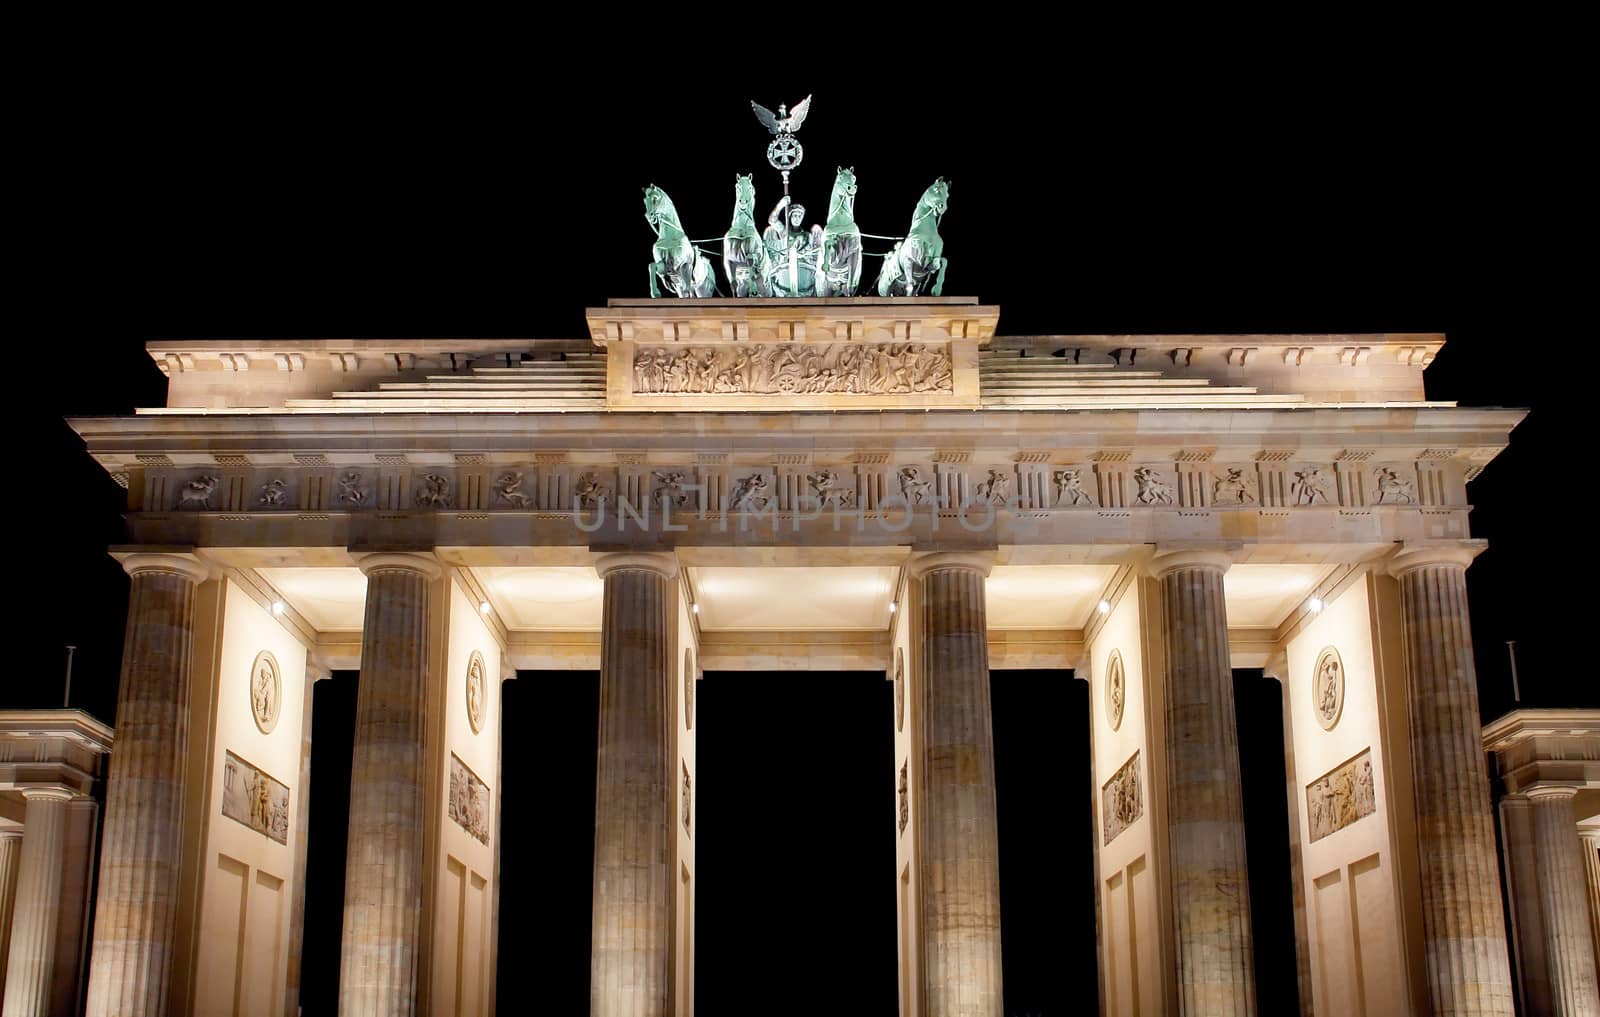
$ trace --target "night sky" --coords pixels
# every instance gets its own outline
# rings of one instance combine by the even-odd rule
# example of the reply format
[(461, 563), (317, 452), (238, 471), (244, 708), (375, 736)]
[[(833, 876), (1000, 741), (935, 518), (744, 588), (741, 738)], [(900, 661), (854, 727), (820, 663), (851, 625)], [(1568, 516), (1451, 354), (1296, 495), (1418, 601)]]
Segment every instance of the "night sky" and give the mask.
[[(1600, 688), (1577, 657), (1578, 601), (1564, 593), (1582, 550), (1556, 544), (1546, 513), (1566, 496), (1572, 441), (1594, 431), (1562, 389), (1564, 347), (1588, 341), (1553, 309), (1574, 270), (1546, 264), (1530, 231), (1569, 216), (1567, 163), (1547, 150), (1548, 127), (1491, 72), (1473, 76), (1420, 53), (1354, 88), (1360, 70), (1197, 62), (1145, 91), (1079, 70), (1023, 78), (1009, 62), (908, 95), (875, 77), (858, 91), (826, 73), (753, 89), (712, 68), (686, 81), (475, 68), (459, 74), (396, 56), (371, 77), (306, 62), (217, 59), (203, 69), (158, 61), (74, 110), (69, 140), (36, 158), (40, 189), (64, 211), (38, 245), (35, 265), (53, 284), (37, 327), (10, 340), (26, 487), (11, 487), (19, 639), (0, 707), (59, 706), (65, 644), (79, 646), (72, 704), (112, 719), (128, 584), (103, 549), (120, 538), (121, 492), (87, 456), (62, 419), (162, 404), (165, 381), (141, 348), (153, 338), (422, 336), (569, 337), (583, 334), (584, 307), (645, 294), (651, 234), (642, 217), (641, 187), (665, 187), (694, 237), (720, 236), (729, 221), (734, 173), (755, 171), (762, 216), (781, 193), (748, 99), (773, 107), (815, 93), (794, 191), (820, 220), (836, 165), (856, 168), (858, 222), (867, 233), (903, 233), (919, 193), (939, 174), (953, 182), (942, 231), (951, 265), (945, 292), (1001, 305), (1001, 333), (1444, 331), (1449, 343), (1426, 375), (1430, 398), (1533, 409), (1502, 456), (1471, 485), (1473, 531), (1492, 545), (1469, 572), (1483, 714), (1492, 719), (1512, 705), (1505, 641), (1516, 639), (1525, 704), (1600, 706)], [(888, 684), (867, 675), (710, 675), (703, 686), (699, 1012), (735, 1013), (754, 985), (834, 983), (834, 996), (886, 1013), (895, 992)], [(1084, 692), (1063, 674), (999, 674), (994, 678), (1008, 1015), (1074, 1013), (1093, 991), (1092, 916)], [(594, 674), (524, 675), (505, 692), (507, 720), (570, 710), (571, 745), (537, 745), (506, 771), (507, 849), (592, 820), (592, 707)], [(539, 878), (506, 876), (510, 944), (556, 937), (572, 946), (544, 976), (569, 987), (572, 1014), (586, 997), (589, 845), (577, 837), (538, 856)], [(1256, 839), (1282, 807), (1281, 753), (1269, 736), (1277, 694), (1241, 672), (1240, 712), (1263, 722), (1245, 753), (1278, 771), (1276, 788), (1247, 799)], [(318, 687), (316, 788), (338, 786), (338, 717), (353, 704), (353, 674)], [(806, 686), (782, 736), (801, 743), (821, 727), (827, 757), (790, 756), (739, 728), (742, 716), (783, 714), (785, 681)], [(312, 850), (342, 860), (341, 803), (313, 793)], [(1286, 871), (1251, 839), (1253, 873), (1288, 890)], [(744, 845), (791, 836), (794, 850), (755, 865)], [(1076, 941), (1052, 940), (1061, 912), (1080, 916)], [(337, 923), (306, 936), (336, 954)], [(1063, 1000), (1061, 977), (1088, 981)]]

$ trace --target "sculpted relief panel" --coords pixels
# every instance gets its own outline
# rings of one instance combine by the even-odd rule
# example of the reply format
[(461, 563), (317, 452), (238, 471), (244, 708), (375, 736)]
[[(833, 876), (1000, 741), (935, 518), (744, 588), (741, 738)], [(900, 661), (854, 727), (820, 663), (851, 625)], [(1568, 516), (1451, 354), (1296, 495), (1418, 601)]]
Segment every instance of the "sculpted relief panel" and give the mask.
[(452, 753), (448, 804), (450, 819), (481, 843), (488, 844), (490, 816), (489, 801), (489, 788), (459, 757)]
[(1102, 812), (1104, 832), (1104, 844), (1109, 845), (1119, 835), (1141, 817), (1143, 809), (1142, 792), (1139, 776), (1139, 754), (1137, 751), (1102, 788)]
[(232, 819), (281, 844), (287, 843), (289, 789), (285, 785), (228, 750), (225, 754), (222, 812), (225, 817)]
[(753, 343), (742, 345), (708, 347), (644, 346), (635, 351), (632, 380), (634, 393), (643, 395), (738, 394), (823, 394), (878, 395), (954, 392), (951, 353), (946, 346), (915, 343), (879, 344), (839, 343)]
[(1331, 771), (1307, 787), (1307, 813), (1310, 818), (1310, 841), (1315, 842), (1350, 825), (1374, 812), (1376, 808), (1370, 749), (1365, 749), (1357, 756)]

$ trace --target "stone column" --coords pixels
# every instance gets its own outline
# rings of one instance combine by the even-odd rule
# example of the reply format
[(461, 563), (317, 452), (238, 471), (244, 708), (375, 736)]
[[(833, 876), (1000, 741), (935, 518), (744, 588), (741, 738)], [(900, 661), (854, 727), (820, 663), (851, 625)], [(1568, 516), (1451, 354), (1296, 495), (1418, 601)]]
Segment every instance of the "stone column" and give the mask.
[(1465, 569), (1481, 546), (1466, 541), (1407, 547), (1392, 559), (1389, 571), (1400, 580), (1412, 759), (1420, 859), (1426, 959), (1431, 1003), (1436, 1017), (1512, 1017), (1513, 1001), (1493, 819), (1481, 730), (1466, 592)]
[(1530, 1017), (1548, 1017), (1552, 1012), (1541, 895), (1539, 883), (1538, 861), (1531, 800), (1524, 794), (1507, 794), (1499, 800), (1501, 843), (1504, 854), (1504, 875), (1509, 887), (1516, 949), (1515, 961), (1520, 980), (1523, 1012)]
[(172, 554), (136, 554), (122, 559), (131, 579), (116, 728), (116, 745), (109, 764), (87, 1008), (89, 1017), (167, 1017), (182, 843), (195, 585), (207, 578), (207, 569), (191, 556)]
[(340, 1017), (409, 1017), (417, 1012), (423, 887), (425, 804), (424, 791), (430, 592), (442, 569), (429, 554), (364, 554), (357, 563), (367, 577), (367, 585), (353, 751), (339, 994)]
[(1001, 935), (995, 785), (986, 616), (985, 581), (992, 564), (992, 553), (942, 552), (914, 556), (908, 564), (913, 577), (921, 579), (920, 645), (914, 643), (920, 677), (919, 897), (922, 926), (923, 1005), (926, 1017), (1002, 1017)]
[(1600, 1014), (1600, 989), (1597, 984), (1595, 951), (1584, 897), (1587, 889), (1573, 803), (1577, 787), (1535, 786), (1525, 792), (1532, 802), (1540, 897), (1544, 919), (1545, 949), (1553, 1017), (1593, 1017)]
[(19, 826), (0, 826), (0, 993), (3, 993), (6, 960), (9, 956), (9, 941), (21, 848), (23, 829)]
[(1224, 553), (1208, 551), (1173, 551), (1156, 555), (1150, 569), (1161, 581), (1164, 611), (1166, 766), (1168, 830), (1180, 1012), (1184, 1017), (1247, 1017), (1256, 1011), (1252, 936), (1237, 730), (1223, 582), (1230, 560)]
[(74, 796), (67, 789), (23, 789), (27, 802), (6, 972), (3, 1017), (50, 1017), (60, 904), (68, 801)]
[(669, 625), (676, 560), (670, 553), (625, 552), (599, 555), (595, 565), (604, 582), (592, 918), (591, 1017), (665, 1017), (670, 987), (673, 875), (669, 868), (674, 824), (668, 734), (673, 669), (669, 657)]
[(1591, 923), (1597, 957), (1600, 958), (1600, 828), (1587, 827), (1580, 829), (1580, 837), (1584, 852), (1584, 858)]

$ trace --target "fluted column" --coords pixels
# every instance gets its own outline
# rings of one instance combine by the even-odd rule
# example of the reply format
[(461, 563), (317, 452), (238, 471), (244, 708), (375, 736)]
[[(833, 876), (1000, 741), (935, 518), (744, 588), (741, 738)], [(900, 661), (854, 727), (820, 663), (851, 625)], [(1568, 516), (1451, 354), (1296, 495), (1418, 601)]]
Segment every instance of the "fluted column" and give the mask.
[(367, 582), (352, 766), (339, 997), (340, 1017), (409, 1017), (417, 1012), (423, 881), (425, 805), (424, 790), (430, 588), (442, 570), (431, 556), (416, 554), (367, 554), (358, 560)]
[(591, 1017), (665, 1017), (669, 994), (673, 875), (669, 870), (674, 824), (668, 736), (671, 673), (668, 638), (676, 560), (670, 553), (623, 552), (598, 556), (596, 567), (604, 582), (592, 917)]
[(66, 832), (67, 804), (73, 796), (67, 789), (23, 789), (26, 800), (23, 843), (18, 871), (6, 972), (3, 1017), (50, 1017)]
[(1523, 1012), (1527, 1017), (1548, 1017), (1552, 1013), (1541, 896), (1539, 885), (1538, 861), (1531, 800), (1525, 794), (1507, 794), (1499, 801), (1501, 841), (1505, 862), (1504, 871), (1509, 887), (1516, 941), (1515, 962), (1519, 972)]
[(1256, 1012), (1251, 923), (1237, 730), (1223, 582), (1229, 559), (1219, 552), (1175, 551), (1156, 555), (1151, 570), (1161, 581), (1164, 605), (1166, 768), (1168, 834), (1175, 927), (1180, 1013), (1185, 1017), (1245, 1017)]
[(5, 962), (9, 955), (9, 941), (21, 848), (23, 829), (19, 826), (0, 826), (0, 993), (3, 993), (5, 974)]
[(1600, 1014), (1600, 989), (1597, 985), (1595, 953), (1585, 901), (1586, 880), (1573, 803), (1577, 787), (1533, 786), (1525, 791), (1532, 804), (1540, 897), (1544, 919), (1545, 949), (1553, 1017), (1595, 1017)]
[(1422, 884), (1425, 949), (1430, 995), (1435, 1017), (1511, 1017), (1513, 1001), (1492, 810), (1483, 748), (1466, 592), (1465, 569), (1481, 545), (1461, 542), (1407, 547), (1391, 561), (1390, 572), (1398, 578), (1401, 590), (1412, 761)]
[(182, 842), (195, 585), (208, 575), (203, 565), (186, 555), (136, 554), (122, 560), (131, 577), (116, 726), (116, 747), (110, 758), (87, 1006), (89, 1017), (167, 1017)]
[(1591, 925), (1597, 957), (1597, 963), (1600, 963), (1600, 828), (1586, 827), (1580, 831), (1580, 839), (1582, 844), (1587, 886), (1587, 898), (1590, 910)]
[(924, 1013), (929, 1017), (1002, 1017), (1001, 935), (995, 785), (986, 616), (985, 579), (992, 565), (991, 553), (940, 552), (915, 556), (909, 563), (912, 575), (921, 579), (919, 686), (921, 729), (919, 872)]

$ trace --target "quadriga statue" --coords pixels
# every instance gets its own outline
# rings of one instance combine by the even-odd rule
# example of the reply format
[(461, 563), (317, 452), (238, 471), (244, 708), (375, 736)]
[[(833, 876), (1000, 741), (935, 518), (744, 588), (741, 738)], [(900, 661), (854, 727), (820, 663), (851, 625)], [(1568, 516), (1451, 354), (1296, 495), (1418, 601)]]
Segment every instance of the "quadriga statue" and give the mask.
[(938, 230), (939, 220), (947, 209), (949, 184), (941, 177), (923, 193), (916, 207), (908, 234), (886, 257), (879, 274), (876, 288), (879, 297), (920, 295), (931, 278), (931, 296), (941, 296), (948, 261), (942, 256), (943, 242)]
[(734, 298), (772, 296), (769, 253), (755, 224), (755, 190), (752, 174), (736, 175), (734, 212), (731, 224), (723, 239), (723, 263), (725, 275)]
[(682, 298), (700, 298), (716, 296), (715, 274), (711, 264), (694, 246), (683, 229), (675, 207), (665, 191), (651, 184), (643, 190), (646, 220), (658, 236), (653, 248), (653, 259), (649, 269), (650, 294), (654, 298), (661, 298), (663, 286), (670, 295)]

